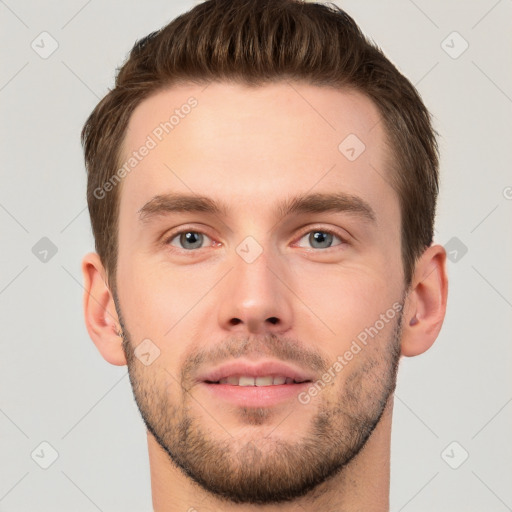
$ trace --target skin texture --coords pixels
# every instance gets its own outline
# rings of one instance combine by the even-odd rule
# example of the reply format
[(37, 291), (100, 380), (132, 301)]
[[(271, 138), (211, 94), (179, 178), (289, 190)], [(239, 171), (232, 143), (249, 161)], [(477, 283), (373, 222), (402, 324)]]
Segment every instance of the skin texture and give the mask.
[[(379, 113), (371, 101), (357, 92), (284, 82), (255, 87), (221, 83), (200, 86), (186, 83), (160, 92), (142, 102), (132, 115), (123, 148), (126, 157), (141, 146), (158, 125), (192, 96), (198, 102), (123, 180), (120, 201), (119, 248), (115, 295), (107, 285), (106, 272), (95, 252), (85, 255), (82, 266), (85, 281), (84, 310), (88, 332), (107, 362), (128, 367), (135, 398), (147, 427), (154, 510), (277, 511), (299, 510), (388, 511), (390, 433), (396, 372), (400, 355), (415, 356), (427, 350), (439, 334), (446, 308), (447, 284), (444, 249), (437, 244), (429, 247), (418, 261), (410, 288), (405, 287), (400, 247), (400, 214), (398, 197), (388, 183), (390, 155)], [(296, 398), (268, 407), (241, 407), (210, 394), (196, 377), (218, 364), (238, 358), (249, 361), (270, 358), (292, 363), (319, 378), (345, 354), (366, 328), (378, 325), (377, 333), (363, 346), (306, 405)], [(298, 195), (335, 192), (358, 198), (373, 210), (374, 221), (352, 210), (279, 215), (275, 206)], [(168, 192), (207, 196), (226, 205), (225, 213), (169, 212), (140, 221), (139, 210), (154, 197)], [(337, 147), (351, 133), (365, 144), (365, 150), (352, 162)], [(159, 351), (158, 357), (147, 366), (133, 354), (135, 347), (148, 338)], [(180, 230), (196, 232), (197, 248), (175, 233)], [(237, 249), (242, 244), (252, 255), (261, 252), (250, 264)], [(320, 231), (320, 244), (312, 237)]]

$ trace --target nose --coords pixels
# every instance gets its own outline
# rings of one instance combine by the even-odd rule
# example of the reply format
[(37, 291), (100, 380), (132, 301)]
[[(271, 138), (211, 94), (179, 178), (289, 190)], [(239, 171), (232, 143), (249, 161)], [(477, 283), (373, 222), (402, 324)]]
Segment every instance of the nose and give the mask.
[(233, 333), (240, 333), (263, 334), (267, 333), (282, 334), (289, 330), (292, 324), (292, 291), (287, 286), (286, 266), (284, 261), (279, 261), (279, 256), (271, 257), (265, 249), (253, 262), (247, 261), (236, 252), (233, 257), (233, 269), (223, 281), (220, 296), (219, 321), (222, 328)]

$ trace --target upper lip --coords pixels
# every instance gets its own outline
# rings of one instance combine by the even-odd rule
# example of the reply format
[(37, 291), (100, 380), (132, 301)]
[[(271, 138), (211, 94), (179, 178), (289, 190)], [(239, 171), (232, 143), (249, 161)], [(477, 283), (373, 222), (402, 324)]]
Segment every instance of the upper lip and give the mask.
[(275, 376), (282, 376), (291, 378), (297, 381), (313, 381), (313, 375), (295, 366), (276, 360), (265, 360), (257, 362), (242, 361), (238, 360), (228, 362), (203, 373), (199, 376), (198, 380), (201, 381), (217, 382), (221, 379), (232, 376), (248, 376), (252, 377)]

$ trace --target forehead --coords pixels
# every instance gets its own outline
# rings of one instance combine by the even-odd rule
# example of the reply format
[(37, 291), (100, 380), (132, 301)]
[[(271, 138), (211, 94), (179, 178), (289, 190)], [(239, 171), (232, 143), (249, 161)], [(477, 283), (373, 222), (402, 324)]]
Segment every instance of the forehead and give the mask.
[(121, 164), (126, 170), (122, 185), (120, 214), (134, 215), (146, 202), (156, 195), (175, 192), (206, 195), (240, 210), (256, 210), (263, 216), (269, 201), (283, 199), (293, 190), (303, 194), (309, 190), (320, 193), (336, 190), (364, 198), (371, 203), (385, 203), (385, 197), (397, 199), (386, 178), (387, 156), (389, 152), (378, 110), (372, 101), (356, 91), (283, 82), (260, 86), (214, 83), (208, 85), (186, 84), (164, 90), (143, 101), (132, 114), (123, 145), (123, 158)]

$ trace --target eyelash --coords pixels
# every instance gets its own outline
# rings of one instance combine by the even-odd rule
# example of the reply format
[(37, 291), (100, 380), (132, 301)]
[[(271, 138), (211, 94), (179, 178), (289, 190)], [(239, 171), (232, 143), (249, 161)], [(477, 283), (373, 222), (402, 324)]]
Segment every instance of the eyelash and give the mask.
[[(314, 227), (305, 231), (298, 237), (297, 241), (301, 241), (304, 236), (314, 232), (319, 232), (331, 235), (339, 239), (341, 243), (325, 248), (309, 248), (312, 250), (327, 252), (333, 250), (337, 247), (347, 245), (348, 243), (347, 239), (339, 233), (331, 229), (326, 229), (319, 227)], [(213, 239), (201, 230), (190, 228), (184, 228), (173, 233), (164, 239), (164, 245), (172, 250), (175, 250), (181, 252), (185, 252), (189, 254), (196, 252), (207, 247), (201, 247), (197, 249), (184, 249), (170, 245), (170, 242), (182, 234), (191, 232), (204, 235), (210, 239)]]

